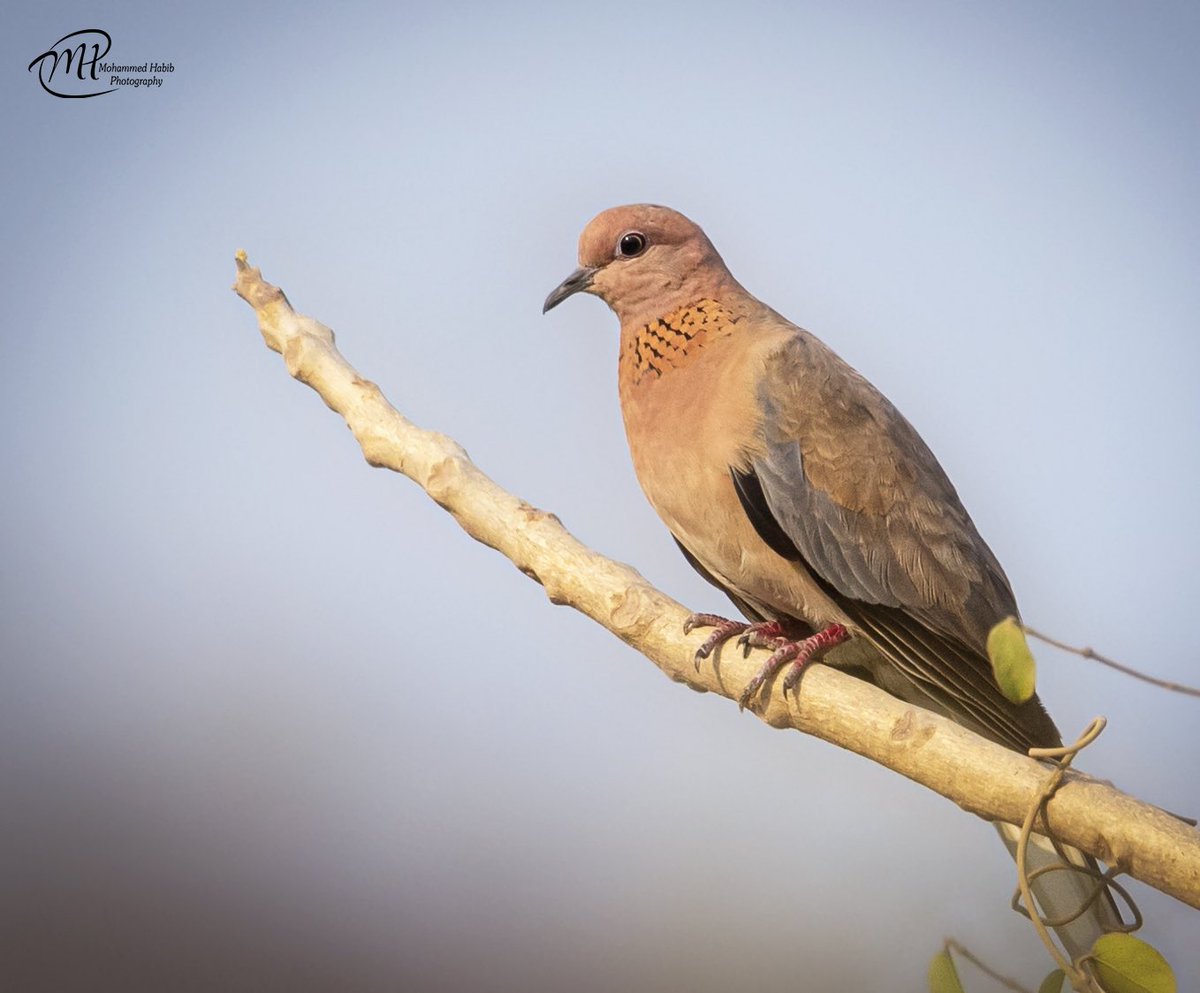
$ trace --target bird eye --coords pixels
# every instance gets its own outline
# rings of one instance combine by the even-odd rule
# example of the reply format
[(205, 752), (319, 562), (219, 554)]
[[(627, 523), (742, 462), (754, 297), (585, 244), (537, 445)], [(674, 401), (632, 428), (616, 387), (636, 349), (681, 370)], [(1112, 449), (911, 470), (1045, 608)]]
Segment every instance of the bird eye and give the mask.
[(618, 255), (625, 258), (631, 258), (639, 255), (646, 249), (647, 241), (644, 235), (635, 231), (626, 233), (620, 238), (617, 248)]

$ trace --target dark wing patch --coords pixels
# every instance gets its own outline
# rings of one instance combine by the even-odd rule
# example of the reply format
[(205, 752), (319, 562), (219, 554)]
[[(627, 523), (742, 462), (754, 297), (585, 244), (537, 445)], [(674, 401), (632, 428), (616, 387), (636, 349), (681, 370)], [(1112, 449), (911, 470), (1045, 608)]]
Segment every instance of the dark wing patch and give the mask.
[(791, 561), (802, 559), (801, 554), (771, 512), (758, 477), (753, 470), (743, 471), (731, 467), (730, 471), (734, 486), (742, 506), (758, 534), (769, 547), (782, 557)]

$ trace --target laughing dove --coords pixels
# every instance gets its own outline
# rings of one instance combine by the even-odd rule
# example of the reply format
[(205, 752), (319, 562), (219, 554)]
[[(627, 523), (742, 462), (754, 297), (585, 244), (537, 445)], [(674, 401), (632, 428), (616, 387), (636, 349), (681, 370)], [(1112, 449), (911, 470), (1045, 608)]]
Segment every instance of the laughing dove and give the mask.
[[(748, 704), (775, 670), (790, 664), (785, 691), (812, 656), (864, 675), (895, 696), (940, 713), (1000, 744), (1021, 751), (1060, 744), (1059, 733), (1036, 696), (1020, 706), (1006, 699), (993, 678), (985, 647), (990, 627), (1018, 610), (1002, 567), (977, 531), (940, 464), (909, 422), (873, 386), (816, 338), (753, 297), (735, 280), (703, 231), (683, 215), (661, 206), (635, 205), (605, 210), (588, 224), (579, 241), (579, 266), (545, 301), (544, 312), (581, 290), (601, 297), (620, 319), (619, 394), (633, 463), (642, 488), (693, 567), (730, 597), (751, 625), (695, 614), (688, 624), (715, 626), (698, 658), (739, 632), (744, 643), (775, 648), (771, 659), (741, 697)], [(1034, 889), (1047, 918), (1069, 917), (1086, 901), (1095, 884), (1078, 872), (1051, 872)], [(1073, 958), (1087, 951), (1098, 934), (1117, 925), (1114, 909), (1104, 898), (1059, 933)], [(1095, 865), (1078, 852), (1070, 853), (1073, 863)], [(1016, 831), (1001, 825), (1010, 849)], [(1042, 845), (1043, 861), (1059, 861)]]

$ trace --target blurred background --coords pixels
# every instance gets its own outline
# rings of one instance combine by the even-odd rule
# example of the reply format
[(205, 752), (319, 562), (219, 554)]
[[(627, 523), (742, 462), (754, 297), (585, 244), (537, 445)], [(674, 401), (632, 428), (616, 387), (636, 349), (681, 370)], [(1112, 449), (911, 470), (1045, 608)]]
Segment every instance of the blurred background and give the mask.
[[(686, 566), (636, 487), (615, 394), (616, 321), (597, 300), (576, 299), (543, 319), (541, 300), (574, 266), (577, 233), (603, 207), (643, 199), (678, 207), (703, 225), (744, 285), (828, 342), (886, 392), (926, 436), (1007, 570), (1029, 623), (1167, 678), (1197, 683), (1200, 295), (1200, 7), (1071, 1), (1057, 3), (421, 4), (22, 4), (4, 13), (3, 170), (0, 583), (1, 987), (25, 992), (90, 990), (918, 990), (945, 935), (1033, 987), (1051, 967), (1027, 923), (1007, 909), (1014, 869), (990, 829), (934, 794), (816, 740), (771, 730), (726, 700), (692, 694), (469, 538), (409, 481), (368, 467), (344, 426), (263, 347), (251, 310), (229, 291), (238, 247), (305, 312), (334, 327), (343, 353), (411, 419), (457, 437), (486, 472), (696, 610), (730, 608)], [(1111, 725), (1080, 766), (1170, 810), (1200, 814), (1197, 703), (1042, 648), (1041, 693), (1068, 737), (1101, 712)], [(109, 31), (116, 63), (171, 62), (163, 86), (74, 101), (47, 96), (26, 66), (63, 34), (91, 26)], [(1185, 990), (1200, 982), (1197, 912), (1137, 884), (1148, 938), (1169, 957)], [(997, 988), (963, 970), (972, 992)]]

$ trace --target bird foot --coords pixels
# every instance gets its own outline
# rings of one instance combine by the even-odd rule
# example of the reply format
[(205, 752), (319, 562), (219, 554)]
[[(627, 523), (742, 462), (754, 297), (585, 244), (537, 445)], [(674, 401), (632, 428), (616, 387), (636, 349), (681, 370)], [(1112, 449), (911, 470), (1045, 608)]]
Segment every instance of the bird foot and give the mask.
[[(767, 679), (790, 662), (790, 670), (784, 680), (783, 689), (786, 697), (799, 680), (805, 666), (815, 658), (849, 638), (849, 632), (841, 624), (832, 624), (815, 634), (798, 641), (790, 641), (783, 637), (776, 637), (762, 647), (772, 647), (773, 653), (755, 676), (748, 683), (739, 699), (739, 710), (745, 709)], [(743, 636), (747, 641), (748, 647), (760, 647), (753, 643), (753, 637), (748, 630)]]
[(735, 635), (740, 635), (736, 644), (744, 649), (744, 655), (748, 655), (753, 647), (774, 647), (774, 642), (783, 632), (783, 628), (775, 621), (762, 622), (751, 624), (727, 619), (715, 614), (703, 613), (693, 613), (686, 620), (683, 627), (685, 635), (700, 627), (713, 627), (713, 631), (695, 652), (694, 661), (698, 670), (702, 661), (710, 656), (716, 649)]
[(685, 635), (700, 627), (711, 627), (715, 629), (694, 653), (694, 662), (698, 671), (701, 662), (706, 659), (722, 644), (735, 635), (748, 631), (751, 625), (743, 622), (729, 620), (718, 615), (706, 613), (693, 613), (684, 621), (683, 630)]
[(753, 648), (766, 648), (777, 649), (787, 640), (783, 626), (777, 621), (768, 621), (750, 625), (738, 638), (737, 645), (743, 648), (743, 657), (748, 657)]

